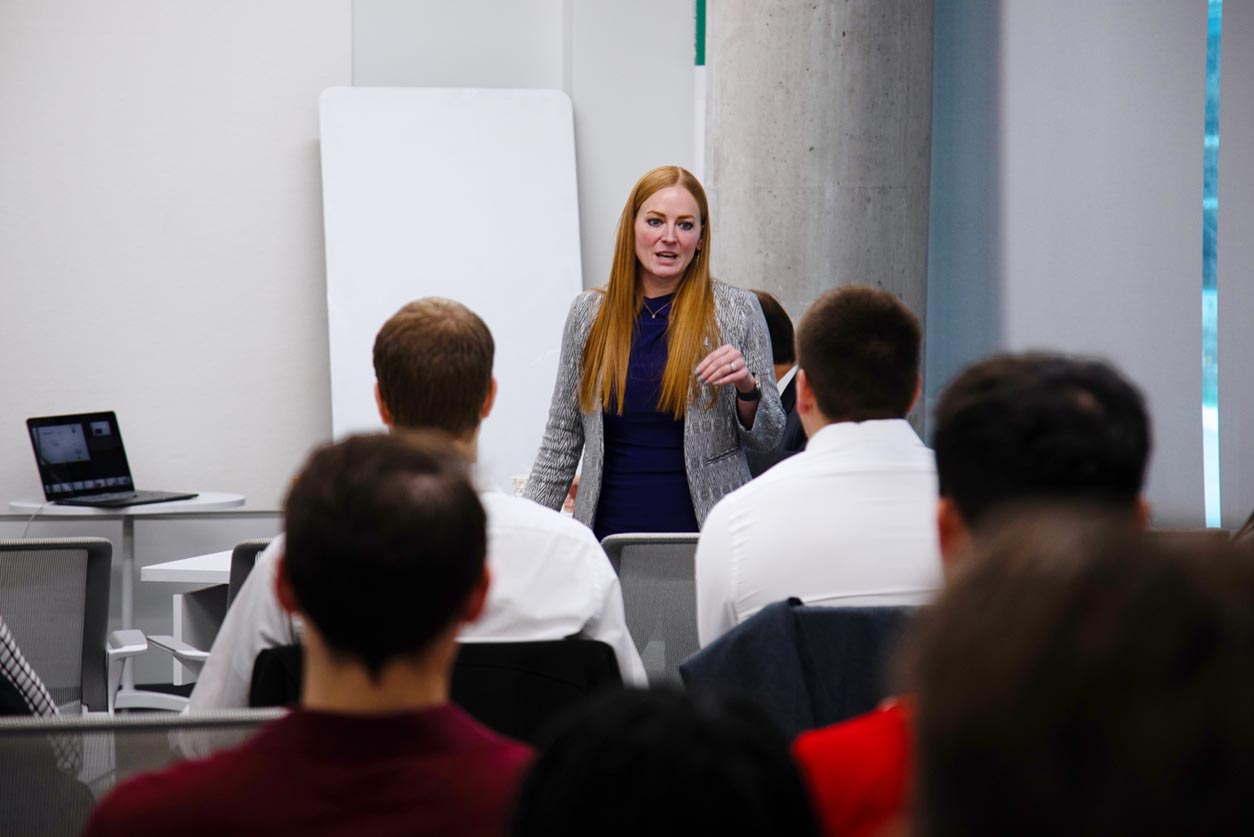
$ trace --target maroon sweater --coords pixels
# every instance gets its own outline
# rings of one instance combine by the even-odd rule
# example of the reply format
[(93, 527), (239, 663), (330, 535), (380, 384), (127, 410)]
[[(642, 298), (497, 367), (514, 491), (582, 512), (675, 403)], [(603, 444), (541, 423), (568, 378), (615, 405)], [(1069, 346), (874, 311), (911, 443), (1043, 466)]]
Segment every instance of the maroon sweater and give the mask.
[(501, 835), (506, 832), (516, 787), (533, 754), (526, 746), (493, 733), (450, 704), (425, 711), (387, 716), (355, 716), (299, 710), (265, 727), (241, 747), (130, 780), (107, 797), (94, 811), (85, 833), (88, 837), (159, 835), (281, 834), (324, 835)]

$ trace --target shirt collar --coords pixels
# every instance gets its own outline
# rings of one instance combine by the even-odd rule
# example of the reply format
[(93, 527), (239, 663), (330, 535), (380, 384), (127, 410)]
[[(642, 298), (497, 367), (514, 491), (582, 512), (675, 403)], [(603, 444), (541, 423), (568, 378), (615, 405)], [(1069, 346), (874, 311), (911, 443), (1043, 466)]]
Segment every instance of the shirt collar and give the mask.
[(806, 447), (806, 451), (838, 449), (847, 446), (882, 440), (923, 444), (912, 426), (904, 419), (883, 419), (858, 422), (846, 421), (829, 424), (821, 428), (809, 439)]
[(777, 382), (777, 390), (781, 392), (787, 388), (794, 378), (798, 369), (798, 365), (794, 364)]

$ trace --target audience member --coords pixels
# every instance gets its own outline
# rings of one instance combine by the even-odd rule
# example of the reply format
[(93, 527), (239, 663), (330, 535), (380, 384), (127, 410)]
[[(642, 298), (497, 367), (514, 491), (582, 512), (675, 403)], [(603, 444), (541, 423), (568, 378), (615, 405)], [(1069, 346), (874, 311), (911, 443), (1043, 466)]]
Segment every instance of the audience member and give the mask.
[[(463, 628), (462, 641), (494, 641), (559, 639), (579, 635), (608, 643), (615, 650), (625, 683), (644, 685), (645, 670), (627, 629), (620, 584), (603, 550), (587, 528), (538, 504), (480, 485), (480, 498), (488, 515), (488, 562), (494, 578), (482, 619)], [(454, 435), (456, 448), (471, 464), (476, 461), (479, 426), (491, 411), (496, 389), (492, 368), (495, 341), (482, 319), (456, 301), (427, 297), (404, 306), (382, 326), (373, 348), (379, 414), (386, 426), (405, 429), (439, 429)], [(246, 706), (254, 661), (262, 649), (299, 641), (299, 627), (283, 611), (273, 593), (275, 570), (284, 547), (281, 536), (264, 552), (230, 608), (191, 696), (192, 712)]]
[[(1101, 507), (1141, 527), (1147, 522), (1147, 509), (1140, 493), (1150, 449), (1149, 423), (1141, 394), (1113, 368), (1099, 361), (1044, 354), (993, 357), (965, 369), (943, 392), (936, 411), (935, 449), (940, 495), (937, 517), (942, 556), (948, 568), (991, 514), (1018, 503), (1044, 500), (1082, 502)], [(888, 702), (873, 712), (799, 737), (793, 749), (805, 773), (827, 834), (871, 835), (905, 814), (911, 758), (910, 701), (905, 699)]]
[(504, 832), (517, 782), (530, 756), (527, 747), (495, 735), (447, 702), (459, 626), (482, 613), (487, 596), (485, 513), (466, 474), (465, 464), (442, 434), (357, 436), (315, 453), (291, 491), (286, 506), (286, 549), (278, 567), (276, 591), (284, 609), (303, 616), (305, 656), (303, 706), (268, 726), (241, 747), (127, 782), (99, 805), (88, 826), (87, 835), (312, 834), (494, 835)]
[(742, 701), (667, 691), (627, 691), (591, 701), (557, 727), (523, 783), (512, 833), (517, 837), (574, 837), (592, 833), (605, 837), (689, 837), (703, 833), (725, 837), (773, 834), (801, 837), (816, 833), (811, 808), (784, 737), (756, 705)]
[(796, 401), (795, 376), (797, 370), (794, 329), (791, 319), (782, 305), (775, 297), (766, 291), (754, 290), (764, 313), (772, 348), (774, 372), (781, 404), (785, 414), (785, 422), (783, 434), (773, 449), (762, 451), (749, 448), (745, 451), (751, 475), (756, 478), (774, 465), (803, 449), (806, 444), (805, 432), (795, 408)]
[(700, 643), (706, 645), (771, 602), (795, 596), (808, 604), (873, 606), (924, 602), (939, 585), (941, 573), (935, 523), (936, 474), (933, 456), (904, 418), (919, 394), (920, 329), (915, 317), (898, 298), (882, 290), (856, 286), (830, 291), (819, 298), (802, 317), (798, 333), (797, 411), (809, 437), (807, 448), (723, 499), (713, 509), (702, 532), (696, 555), (697, 608)]
[(1038, 515), (983, 533), (973, 554), (920, 626), (914, 666), (918, 752), (917, 832), (924, 835), (1111, 835), (1237, 834), (1254, 832), (1254, 809), (1247, 795), (1254, 764), (1254, 727), (1248, 713), (1254, 694), (1254, 567), (1247, 552), (1222, 540), (1131, 532), (1125, 525)]

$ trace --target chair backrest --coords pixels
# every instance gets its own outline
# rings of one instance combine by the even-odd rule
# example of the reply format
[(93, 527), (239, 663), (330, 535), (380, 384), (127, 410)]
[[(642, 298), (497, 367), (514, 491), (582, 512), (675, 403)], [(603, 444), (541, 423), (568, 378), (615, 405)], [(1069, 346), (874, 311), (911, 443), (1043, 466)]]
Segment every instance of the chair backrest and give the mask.
[(681, 669), (686, 686), (693, 690), (706, 689), (739, 694), (759, 702), (790, 738), (804, 731), (849, 719), (872, 709), (890, 693), (887, 672), (898, 638), (916, 608), (910, 607), (806, 607), (796, 598), (767, 606), (684, 662)]
[(695, 555), (698, 533), (660, 534), (612, 534), (601, 543), (620, 579), (628, 628), (644, 663), (650, 684), (680, 686), (681, 682), (678, 669), (680, 663), (699, 649), (697, 629), (695, 581)]
[(100, 712), (107, 708), (107, 672), (106, 635), (108, 624), (111, 556), (112, 550), (109, 540), (98, 538), (58, 538), (46, 539), (0, 540), (0, 612), (19, 647), (62, 711), (72, 713), (84, 705)]
[[(460, 644), (451, 677), (451, 700), (490, 729), (520, 740), (536, 743), (546, 723), (571, 705), (603, 689), (623, 688), (621, 673), (613, 649), (605, 643), (587, 639), (557, 640)], [(250, 692), (251, 706), (291, 706), (299, 701), (303, 661), (299, 645), (286, 645), (263, 650), (256, 659)]]
[(621, 673), (613, 648), (603, 642), (587, 639), (565, 639), (544, 641), (481, 643), (462, 643), (452, 672), (451, 700), (483, 724), (501, 733), (520, 740), (537, 743), (546, 724), (565, 709), (599, 691), (623, 688)]
[(254, 567), (258, 556), (272, 542), (272, 538), (244, 540), (235, 546), (232, 552), (228, 585), (226, 605), (228, 609)]
[[(0, 788), (0, 834), (80, 835), (95, 802), (126, 779), (179, 762), (189, 750), (202, 755), (241, 743), (265, 723), (285, 714), (282, 710), (220, 712), (193, 716), (164, 713), (105, 716), (64, 716), (52, 718), (0, 718)], [(57, 741), (71, 740), (84, 757), (70, 772), (59, 765), (54, 754)]]

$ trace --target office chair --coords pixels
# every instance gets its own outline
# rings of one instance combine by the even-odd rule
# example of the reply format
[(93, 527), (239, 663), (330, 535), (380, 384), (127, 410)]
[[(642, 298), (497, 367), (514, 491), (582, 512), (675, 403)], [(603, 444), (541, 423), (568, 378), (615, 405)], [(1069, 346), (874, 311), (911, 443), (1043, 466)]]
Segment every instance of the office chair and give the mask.
[[(152, 713), (111, 716), (83, 716), (44, 718), (0, 718), (0, 808), (0, 833), (11, 835), (40, 835), (74, 837), (81, 834), (95, 802), (120, 783), (138, 774), (160, 769), (182, 760), (190, 748), (199, 756), (242, 743), (264, 724), (285, 714), (282, 710), (252, 710), (201, 714), (192, 716)], [(55, 757), (54, 742), (72, 740), (79, 751), (86, 754), (86, 764), (68, 771)]]
[(113, 677), (110, 664), (116, 660), (127, 666), (130, 658), (148, 649), (141, 631), (124, 629), (107, 634), (112, 546), (108, 540), (99, 538), (0, 539), (0, 612), (32, 669), (38, 674), (62, 714), (78, 714), (84, 711), (111, 712), (121, 670)]
[[(622, 689), (623, 682), (614, 649), (602, 642), (590, 638), (508, 642), (461, 642), (451, 675), (450, 700), (489, 728), (519, 740), (537, 743), (547, 722), (569, 706), (605, 689)], [(256, 659), (250, 690), (250, 707), (293, 706), (299, 702), (303, 670), (303, 657), (300, 645), (285, 645), (263, 650)]]
[(678, 665), (699, 649), (697, 629), (695, 583), (695, 555), (698, 533), (658, 534), (612, 534), (601, 543), (621, 583), (628, 629), (643, 660), (650, 685), (681, 686)]

